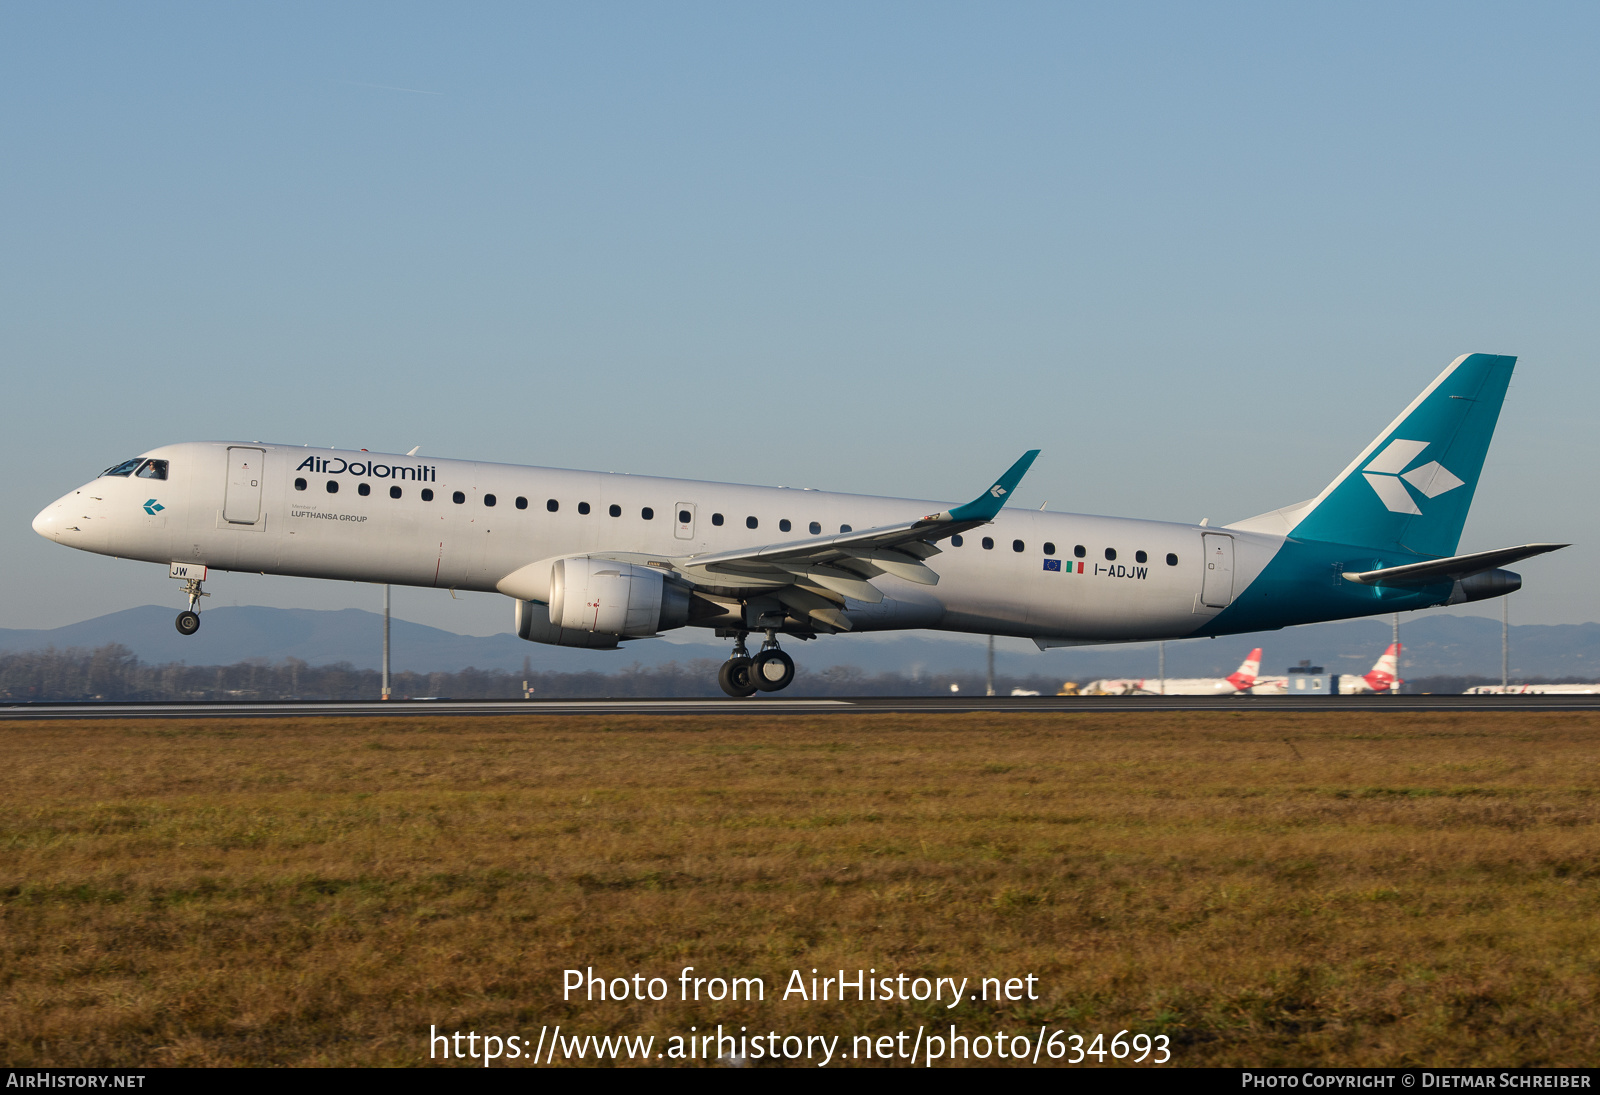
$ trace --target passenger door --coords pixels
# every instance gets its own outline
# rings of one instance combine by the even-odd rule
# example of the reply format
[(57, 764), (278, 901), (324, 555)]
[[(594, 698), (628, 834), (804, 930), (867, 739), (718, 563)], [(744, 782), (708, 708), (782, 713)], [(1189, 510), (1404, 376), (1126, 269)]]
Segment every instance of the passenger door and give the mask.
[(1233, 541), (1230, 536), (1219, 534), (1204, 534), (1202, 538), (1204, 566), (1201, 600), (1204, 606), (1216, 608), (1226, 607), (1231, 603), (1233, 592)]
[(260, 518), (261, 510), (264, 451), (256, 448), (231, 447), (227, 449), (228, 463), (228, 474), (223, 511), (224, 520), (229, 524), (256, 525)]
[(675, 506), (675, 538), (682, 540), (692, 540), (694, 536), (695, 512), (695, 504), (688, 502), (678, 502)]

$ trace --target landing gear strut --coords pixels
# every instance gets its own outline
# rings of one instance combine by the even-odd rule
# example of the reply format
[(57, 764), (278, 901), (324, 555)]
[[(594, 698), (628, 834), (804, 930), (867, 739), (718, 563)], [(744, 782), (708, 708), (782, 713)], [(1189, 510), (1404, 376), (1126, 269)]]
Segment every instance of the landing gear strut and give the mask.
[(762, 691), (776, 692), (785, 688), (793, 681), (795, 674), (795, 664), (792, 658), (780, 649), (773, 630), (768, 628), (766, 640), (751, 665), (751, 673), (755, 687)]
[(725, 693), (736, 698), (746, 698), (758, 690), (752, 672), (752, 662), (745, 645), (746, 632), (740, 632), (737, 636), (730, 657), (721, 667), (718, 674), (718, 683)]
[(738, 698), (748, 697), (759, 691), (776, 692), (788, 686), (795, 678), (795, 665), (792, 659), (780, 649), (773, 629), (766, 629), (766, 639), (757, 655), (752, 659), (744, 643), (748, 632), (739, 632), (729, 660), (723, 664), (718, 675), (719, 686), (729, 695)]
[(187, 595), (190, 607), (176, 616), (175, 626), (180, 633), (186, 636), (195, 634), (200, 627), (199, 606), (199, 599), (211, 595), (202, 591), (202, 579), (188, 578), (185, 582), (184, 591)]

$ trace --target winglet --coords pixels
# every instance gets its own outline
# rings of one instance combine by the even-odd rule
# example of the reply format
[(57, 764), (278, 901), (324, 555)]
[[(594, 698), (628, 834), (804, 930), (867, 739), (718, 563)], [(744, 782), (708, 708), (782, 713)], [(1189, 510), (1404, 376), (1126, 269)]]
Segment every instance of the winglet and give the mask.
[(942, 513), (928, 516), (924, 521), (970, 521), (987, 522), (993, 520), (1003, 506), (1006, 499), (1015, 488), (1039, 454), (1040, 450), (1030, 450), (1011, 466), (993, 485), (971, 502)]

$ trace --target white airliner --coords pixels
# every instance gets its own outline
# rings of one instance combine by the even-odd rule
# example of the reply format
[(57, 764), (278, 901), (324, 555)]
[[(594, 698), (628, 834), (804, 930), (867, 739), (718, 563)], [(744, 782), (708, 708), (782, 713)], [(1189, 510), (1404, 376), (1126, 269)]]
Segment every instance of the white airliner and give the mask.
[(1571, 694), (1592, 695), (1600, 692), (1600, 683), (1579, 683), (1575, 684), (1529, 684), (1500, 686), (1496, 685), (1487, 685), (1477, 686), (1466, 689), (1465, 694), (1472, 695), (1492, 695), (1496, 694), (1511, 695)]
[(1093, 681), (1084, 687), (1083, 692), (1088, 695), (1164, 695), (1185, 696), (1208, 695), (1250, 695), (1256, 682), (1263, 650), (1259, 647), (1252, 650), (1235, 673), (1223, 678), (1105, 679)]
[[(1404, 645), (1391, 642), (1369, 672), (1363, 675), (1344, 674), (1339, 676), (1339, 694), (1358, 694), (1387, 692), (1404, 683), (1398, 677), (1398, 660)], [(1257, 680), (1253, 690), (1255, 695), (1280, 695), (1288, 692), (1289, 677), (1262, 677)]]
[[(735, 641), (719, 683), (732, 696), (782, 689), (794, 678), (794, 664), (778, 642), (839, 632), (921, 628), (1033, 638), (1040, 647), (1229, 634), (1464, 602), (1513, 592), (1521, 578), (1499, 566), (1565, 545), (1534, 544), (1456, 556), (1457, 544), (1516, 359), (1475, 353), (1458, 358), (1328, 486), (1311, 500), (1221, 528), (1002, 508), (1038, 452), (1029, 452), (971, 502), (951, 507), (934, 502), (243, 442), (181, 442), (126, 460), (44, 508), (32, 525), (42, 536), (82, 550), (161, 564), (184, 583), (190, 606), (176, 620), (185, 635), (197, 630), (202, 583), (214, 569), (504, 593), (514, 600), (517, 634), (534, 642), (602, 648), (684, 626), (703, 626)], [(750, 633), (765, 637), (753, 657), (744, 645)]]

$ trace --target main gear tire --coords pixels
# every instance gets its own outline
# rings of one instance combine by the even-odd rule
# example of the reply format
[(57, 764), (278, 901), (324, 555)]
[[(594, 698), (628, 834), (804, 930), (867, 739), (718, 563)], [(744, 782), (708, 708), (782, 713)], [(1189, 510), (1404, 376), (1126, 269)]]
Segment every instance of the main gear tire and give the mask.
[(759, 653), (752, 662), (751, 671), (754, 686), (761, 691), (776, 692), (786, 688), (794, 679), (796, 670), (794, 660), (781, 649), (771, 649)]
[(193, 635), (198, 631), (200, 624), (200, 618), (198, 614), (192, 611), (184, 611), (177, 615), (175, 622), (176, 629), (185, 636)]
[(752, 659), (745, 657), (734, 657), (723, 663), (718, 675), (718, 683), (724, 692), (733, 698), (745, 698), (754, 694), (758, 689), (752, 673)]

